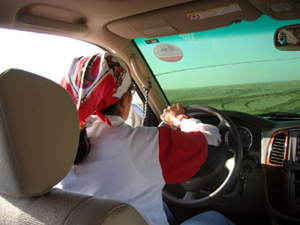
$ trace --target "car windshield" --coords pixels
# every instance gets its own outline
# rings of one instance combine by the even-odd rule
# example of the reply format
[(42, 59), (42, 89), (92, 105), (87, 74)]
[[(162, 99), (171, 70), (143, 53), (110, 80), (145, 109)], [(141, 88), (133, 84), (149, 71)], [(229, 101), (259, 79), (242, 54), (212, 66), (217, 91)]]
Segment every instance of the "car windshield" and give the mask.
[(282, 26), (300, 23), (300, 20), (284, 21), (277, 21), (263, 15), (261, 18), (253, 22), (244, 21), (230, 26), (201, 32), (150, 39), (139, 38), (134, 40), (143, 55), (165, 94), (170, 104), (181, 103), (185, 106), (192, 105), (207, 105), (222, 110), (229, 110), (255, 114), (264, 114), (277, 112), (289, 114), (300, 113), (299, 95), (300, 89), (300, 51), (280, 51), (275, 48), (273, 38), (276, 29)]

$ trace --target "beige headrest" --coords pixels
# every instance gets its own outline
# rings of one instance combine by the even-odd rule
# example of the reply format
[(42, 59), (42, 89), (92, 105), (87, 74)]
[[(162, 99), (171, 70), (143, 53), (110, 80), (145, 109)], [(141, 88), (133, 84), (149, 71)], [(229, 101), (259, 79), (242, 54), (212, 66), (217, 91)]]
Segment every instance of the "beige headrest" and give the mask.
[(79, 120), (77, 111), (74, 103), (68, 92), (59, 85), (43, 77), (23, 71), (15, 69), (11, 69), (0, 74), (0, 180), (0, 192), (16, 196), (38, 196), (47, 192), (67, 174), (71, 167), (77, 151), (79, 136)]

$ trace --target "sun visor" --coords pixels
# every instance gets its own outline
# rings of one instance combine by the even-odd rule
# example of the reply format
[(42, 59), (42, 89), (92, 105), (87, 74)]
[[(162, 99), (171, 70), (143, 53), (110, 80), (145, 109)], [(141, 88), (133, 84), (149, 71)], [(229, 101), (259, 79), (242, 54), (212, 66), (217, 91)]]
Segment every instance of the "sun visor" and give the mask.
[[(107, 28), (113, 33), (125, 38), (132, 39), (140, 37), (150, 38), (171, 35), (194, 32), (216, 28), (230, 25), (231, 24), (242, 20), (251, 21), (255, 20), (260, 17), (262, 13), (248, 1), (232, 1), (228, 0), (226, 1), (220, 0), (216, 1), (204, 0), (202, 1), (195, 1), (168, 7), (120, 19), (108, 23)], [(219, 20), (215, 18), (219, 16)]]

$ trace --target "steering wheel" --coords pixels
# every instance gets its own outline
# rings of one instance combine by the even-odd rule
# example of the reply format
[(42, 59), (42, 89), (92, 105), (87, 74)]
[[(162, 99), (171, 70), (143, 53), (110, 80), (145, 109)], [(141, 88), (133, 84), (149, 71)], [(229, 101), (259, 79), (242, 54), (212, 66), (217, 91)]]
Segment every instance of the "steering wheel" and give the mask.
[[(196, 116), (207, 114), (212, 115), (218, 119), (219, 123), (217, 126), (220, 132), (222, 138), (222, 142), (220, 146), (208, 146), (208, 155), (207, 159), (198, 172), (192, 179), (181, 184), (184, 191), (183, 197), (179, 197), (167, 190), (165, 186), (163, 190), (163, 198), (176, 205), (187, 207), (189, 208), (205, 206), (215, 202), (224, 194), (228, 191), (231, 186), (235, 183), (240, 171), (243, 151), (240, 137), (236, 127), (229, 117), (222, 112), (211, 107), (198, 105), (185, 107), (186, 114)], [(199, 197), (199, 193), (205, 186), (207, 184), (215, 179), (225, 168), (229, 171), (228, 172), (224, 180), (214, 191), (203, 197), (204, 196)], [(230, 132), (234, 141), (234, 148), (229, 150), (224, 141), (224, 135), (226, 131)], [(167, 126), (163, 121), (159, 126)]]

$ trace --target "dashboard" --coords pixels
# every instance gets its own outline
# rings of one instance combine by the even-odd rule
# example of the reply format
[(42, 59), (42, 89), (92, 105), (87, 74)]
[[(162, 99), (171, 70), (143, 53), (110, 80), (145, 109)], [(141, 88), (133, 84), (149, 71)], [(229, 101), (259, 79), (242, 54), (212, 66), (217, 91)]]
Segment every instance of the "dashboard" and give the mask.
[[(217, 208), (225, 204), (227, 209), (238, 210), (242, 212), (257, 213), (260, 209), (263, 213), (266, 210), (282, 224), (286, 224), (290, 221), (300, 222), (300, 120), (295, 120), (273, 121), (258, 116), (232, 111), (223, 111), (232, 121), (236, 126), (240, 136), (243, 147), (243, 161), (240, 176), (237, 181), (235, 186), (214, 206)], [(204, 113), (198, 113), (195, 117), (199, 118), (202, 122), (218, 126), (219, 122), (218, 119)], [(233, 149), (233, 138), (229, 131), (225, 131), (221, 134), (228, 149)], [(244, 183), (241, 182), (242, 176), (245, 178)], [(238, 208), (234, 208), (234, 204), (239, 204)]]

